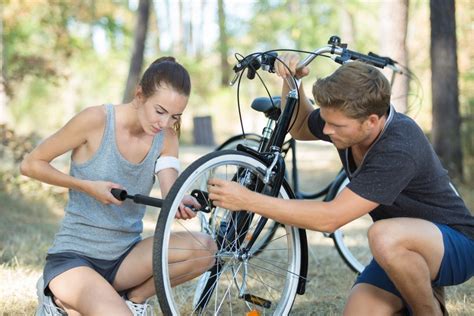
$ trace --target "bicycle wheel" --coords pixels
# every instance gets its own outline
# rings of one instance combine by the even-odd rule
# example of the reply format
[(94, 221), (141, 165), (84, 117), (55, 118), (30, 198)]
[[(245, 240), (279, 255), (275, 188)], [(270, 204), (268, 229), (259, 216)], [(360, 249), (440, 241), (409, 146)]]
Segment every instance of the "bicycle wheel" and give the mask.
[[(235, 151), (217, 151), (202, 157), (187, 168), (177, 180), (168, 194), (159, 217), (155, 231), (153, 263), (156, 291), (164, 315), (215, 314), (230, 315), (234, 314), (242, 315), (254, 309), (261, 310), (268, 314), (285, 315), (290, 311), (297, 292), (303, 255), (303, 265), (307, 254), (302, 246), (303, 237), (298, 229), (290, 226), (281, 226), (263, 250), (259, 244), (259, 237), (267, 235), (266, 226), (257, 239), (253, 247), (247, 250), (246, 246), (254, 231), (257, 223), (261, 217), (253, 213), (241, 212), (231, 212), (225, 209), (212, 207), (212, 211), (208, 214), (201, 212), (192, 220), (180, 220), (175, 218), (175, 213), (183, 196), (197, 192), (207, 192), (207, 179), (214, 177), (230, 180), (238, 180), (242, 177), (254, 176), (259, 179), (263, 178), (263, 173), (266, 168), (263, 163), (247, 154)], [(170, 249), (170, 235), (177, 232), (188, 235), (191, 241), (195, 232), (205, 232), (216, 242), (218, 249), (214, 256), (216, 262), (213, 268), (199, 277), (181, 284), (172, 288), (168, 270), (173, 266), (167, 262), (171, 252), (187, 249)], [(279, 197), (288, 199), (293, 196), (287, 186), (282, 186)], [(242, 224), (246, 225), (244, 230), (232, 236), (229, 231)], [(236, 219), (240, 214), (244, 214), (245, 223)]]
[[(334, 232), (331, 236), (340, 255), (347, 265), (355, 272), (360, 274), (368, 264), (372, 257), (368, 242), (367, 233), (368, 229), (373, 222), (369, 214), (363, 216), (343, 226)], [(338, 188), (336, 195), (340, 193), (346, 186), (350, 182), (346, 176)]]
[(224, 150), (235, 150), (239, 144), (249, 147), (257, 151), (262, 140), (262, 136), (252, 133), (249, 134), (244, 134), (246, 135), (241, 134), (233, 136), (228, 139), (216, 148), (215, 151)]

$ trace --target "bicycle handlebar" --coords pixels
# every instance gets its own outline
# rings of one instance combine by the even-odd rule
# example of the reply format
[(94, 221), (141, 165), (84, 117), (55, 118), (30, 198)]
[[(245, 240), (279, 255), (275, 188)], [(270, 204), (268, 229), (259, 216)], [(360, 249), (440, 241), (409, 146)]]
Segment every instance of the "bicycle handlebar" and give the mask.
[[(397, 66), (397, 62), (390, 58), (381, 56), (371, 52), (368, 55), (347, 49), (347, 44), (341, 44), (341, 38), (332, 35), (328, 42), (328, 45), (317, 49), (311, 53), (297, 65), (296, 69), (299, 70), (309, 65), (317, 56), (328, 53), (334, 56), (333, 60), (338, 63), (341, 64), (351, 61), (359, 60), (379, 68), (384, 68), (386, 67), (397, 73), (402, 73), (401, 69)], [(236, 75), (230, 84), (233, 85), (238, 77), (238, 73), (248, 68), (247, 75), (247, 79), (254, 79), (257, 70), (261, 68), (266, 71), (270, 72), (274, 72), (274, 64), (277, 59), (277, 54), (274, 50), (262, 53), (254, 53), (245, 57), (236, 64), (233, 68)], [(288, 80), (291, 89), (296, 89), (297, 86), (293, 80)]]

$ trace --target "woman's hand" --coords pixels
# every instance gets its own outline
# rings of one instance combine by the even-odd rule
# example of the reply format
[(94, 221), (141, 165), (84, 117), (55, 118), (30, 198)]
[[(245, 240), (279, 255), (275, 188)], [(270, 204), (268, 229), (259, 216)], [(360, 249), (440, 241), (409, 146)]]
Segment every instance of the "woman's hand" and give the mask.
[(84, 192), (93, 197), (100, 202), (107, 205), (110, 204), (121, 205), (122, 201), (118, 200), (112, 195), (111, 190), (112, 188), (121, 189), (125, 189), (120, 185), (112, 182), (102, 181), (92, 181), (84, 180), (83, 189)]
[(190, 207), (188, 206), (191, 206), (197, 209), (201, 208), (201, 206), (195, 198), (189, 195), (186, 195), (181, 202), (178, 210), (175, 216), (175, 218), (180, 219), (189, 219), (193, 218), (197, 215), (196, 212), (192, 211)]
[(304, 67), (301, 69), (296, 69), (297, 65), (299, 64), (300, 60), (299, 56), (295, 53), (285, 53), (278, 57), (277, 61), (275, 63), (275, 73), (279, 76), (283, 78), (288, 78), (294, 75), (297, 79), (301, 79), (309, 74), (309, 67)]
[(234, 211), (241, 210), (245, 209), (246, 202), (248, 202), (251, 191), (236, 182), (229, 181), (213, 178), (208, 181), (208, 186), (209, 198), (213, 203), (216, 206), (220, 207)]

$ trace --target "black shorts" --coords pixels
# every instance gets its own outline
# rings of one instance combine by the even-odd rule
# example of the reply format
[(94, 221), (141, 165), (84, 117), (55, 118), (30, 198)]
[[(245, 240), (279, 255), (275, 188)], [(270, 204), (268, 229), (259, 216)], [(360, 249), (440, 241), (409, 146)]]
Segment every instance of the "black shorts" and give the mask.
[(72, 252), (65, 252), (52, 254), (48, 254), (46, 258), (46, 264), (43, 272), (44, 286), (44, 292), (46, 295), (50, 295), (49, 283), (57, 276), (71, 269), (82, 266), (89, 267), (101, 275), (108, 282), (112, 284), (119, 268), (121, 264), (128, 254), (129, 254), (136, 244), (134, 244), (118, 258), (113, 260), (109, 260), (97, 259), (89, 257)]

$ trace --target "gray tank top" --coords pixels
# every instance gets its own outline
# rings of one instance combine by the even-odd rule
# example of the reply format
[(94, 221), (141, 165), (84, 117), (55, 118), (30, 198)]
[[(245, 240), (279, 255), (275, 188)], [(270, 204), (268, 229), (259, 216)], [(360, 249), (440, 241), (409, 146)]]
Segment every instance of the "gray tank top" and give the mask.
[[(132, 245), (141, 240), (141, 235), (143, 228), (143, 218), (146, 206), (135, 204), (129, 200), (124, 201), (121, 206), (113, 205), (105, 205), (87, 194), (73, 190), (69, 190), (69, 200), (65, 210), (65, 215), (59, 231), (56, 235), (53, 245), (47, 253), (73, 252), (99, 259), (112, 260), (120, 256)], [(106, 109), (107, 115), (105, 128), (101, 143), (97, 151), (88, 161), (79, 164), (71, 160), (70, 175), (79, 179), (109, 181), (120, 184), (132, 194), (149, 194), (154, 183), (154, 165), (161, 151), (163, 142), (163, 133), (157, 134), (148, 153), (142, 162), (135, 164), (128, 161), (120, 153), (116, 144), (115, 131), (115, 113), (113, 105), (107, 104)]]

